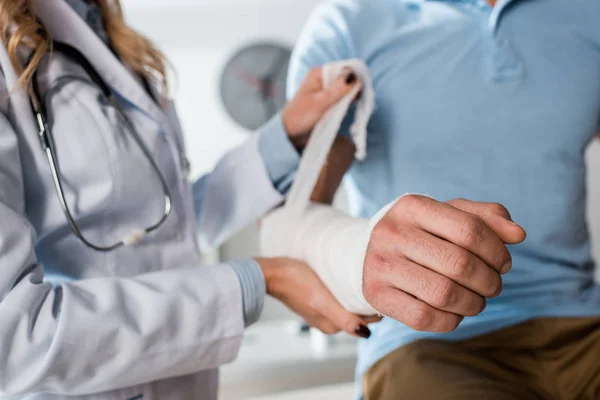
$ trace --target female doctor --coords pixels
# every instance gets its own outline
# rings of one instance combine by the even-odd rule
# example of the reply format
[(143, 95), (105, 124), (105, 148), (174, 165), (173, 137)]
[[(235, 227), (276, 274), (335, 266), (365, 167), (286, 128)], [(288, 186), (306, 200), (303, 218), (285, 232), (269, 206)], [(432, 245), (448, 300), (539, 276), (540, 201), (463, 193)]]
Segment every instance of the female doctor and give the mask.
[(315, 69), (293, 101), (252, 139), (224, 156), (212, 173), (189, 185), (182, 134), (172, 105), (166, 101), (165, 61), (152, 44), (125, 25), (118, 0), (0, 0), (0, 22), (3, 45), (0, 49), (0, 273), (0, 396), (33, 399), (91, 398), (96, 399), (216, 399), (218, 381), (216, 367), (235, 359), (245, 327), (257, 321), (266, 292), (276, 297), (315, 326), (330, 333), (341, 329), (368, 337), (367, 320), (345, 312), (307, 265), (290, 259), (249, 259), (202, 267), (198, 245), (218, 245), (240, 227), (256, 219), (282, 201), (286, 173), (296, 165), (282, 165), (282, 160), (298, 159), (293, 143), (299, 148), (307, 139), (306, 135), (328, 107), (348, 92), (356, 79), (353, 74), (339, 79), (329, 91), (321, 89), (319, 71)]

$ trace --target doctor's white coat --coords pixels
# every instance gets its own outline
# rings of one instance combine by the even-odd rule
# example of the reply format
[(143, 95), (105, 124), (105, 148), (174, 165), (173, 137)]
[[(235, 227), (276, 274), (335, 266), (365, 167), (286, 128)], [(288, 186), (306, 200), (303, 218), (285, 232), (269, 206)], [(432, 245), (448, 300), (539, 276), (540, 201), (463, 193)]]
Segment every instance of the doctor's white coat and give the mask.
[[(244, 329), (240, 284), (236, 274), (228, 264), (202, 267), (197, 240), (215, 245), (283, 200), (273, 187), (259, 154), (256, 137), (226, 155), (212, 173), (191, 187), (180, 166), (178, 150), (184, 142), (173, 109), (162, 111), (114, 55), (63, 0), (33, 0), (39, 18), (55, 38), (80, 50), (118, 95), (128, 117), (133, 121), (169, 184), (173, 200), (173, 212), (164, 225), (138, 245), (103, 254), (87, 248), (70, 231), (56, 195), (47, 161), (39, 143), (37, 126), (24, 90), (16, 90), (9, 96), (18, 79), (4, 47), (0, 47), (0, 168), (0, 398), (55, 399), (77, 398), (94, 399), (216, 399), (218, 380), (216, 367), (235, 359)], [(96, 243), (113, 243), (132, 230), (157, 221), (164, 207), (159, 183), (152, 169), (111, 109), (98, 100), (100, 91), (94, 86), (74, 80), (47, 100), (68, 204), (85, 236)], [(82, 68), (57, 53), (45, 60), (40, 70), (40, 83), (43, 93), (66, 75), (87, 77)], [(201, 206), (194, 211), (194, 197)]]

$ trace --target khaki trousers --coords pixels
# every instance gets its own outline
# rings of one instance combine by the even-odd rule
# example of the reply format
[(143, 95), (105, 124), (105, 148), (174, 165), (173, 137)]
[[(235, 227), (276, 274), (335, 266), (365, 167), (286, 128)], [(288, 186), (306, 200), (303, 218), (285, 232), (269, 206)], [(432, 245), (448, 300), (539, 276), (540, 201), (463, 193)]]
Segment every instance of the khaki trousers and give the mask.
[(554, 318), (533, 320), (489, 334), (460, 342), (421, 340), (397, 349), (376, 363), (364, 376), (363, 384), (365, 400), (577, 400), (600, 400), (600, 318)]

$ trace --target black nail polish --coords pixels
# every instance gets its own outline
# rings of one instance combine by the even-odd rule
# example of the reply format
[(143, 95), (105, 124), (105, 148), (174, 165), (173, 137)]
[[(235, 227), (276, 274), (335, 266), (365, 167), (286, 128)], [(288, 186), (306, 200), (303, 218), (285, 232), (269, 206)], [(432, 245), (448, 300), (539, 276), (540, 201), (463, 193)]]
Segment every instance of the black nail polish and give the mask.
[(303, 334), (308, 333), (310, 330), (310, 325), (304, 322), (302, 323), (301, 323), (299, 328), (299, 332)]
[(357, 78), (355, 73), (354, 72), (350, 72), (346, 77), (345, 82), (349, 85), (355, 82)]
[(367, 326), (363, 325), (358, 325), (356, 329), (355, 328), (355, 333), (361, 337), (367, 339), (371, 336), (371, 332)]

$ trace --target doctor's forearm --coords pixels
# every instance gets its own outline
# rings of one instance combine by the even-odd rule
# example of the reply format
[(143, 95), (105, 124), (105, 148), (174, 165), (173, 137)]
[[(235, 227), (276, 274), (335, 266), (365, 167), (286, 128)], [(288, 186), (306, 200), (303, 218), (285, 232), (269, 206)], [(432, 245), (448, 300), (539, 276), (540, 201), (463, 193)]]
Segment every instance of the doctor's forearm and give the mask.
[(288, 137), (283, 123), (281, 114), (278, 114), (259, 130), (259, 150), (264, 162), (265, 167), (272, 182), (275, 187), (280, 193), (285, 194), (291, 185), (293, 174), (299, 164), (300, 156), (297, 150)]
[(299, 153), (308, 142), (311, 132), (328, 110), (352, 90), (357, 83), (355, 74), (351, 73), (345, 76), (339, 76), (327, 89), (323, 85), (323, 78), (322, 69), (318, 67), (309, 71), (300, 88), (279, 113), (260, 129), (260, 136), (259, 148), (269, 175), (275, 186), (282, 194), (286, 193), (291, 183), (290, 176), (298, 166), (299, 160)]
[(69, 395), (81, 395), (127, 387), (179, 375), (185, 375), (216, 367), (232, 361), (236, 357), (243, 332), (242, 297), (238, 278), (228, 264), (207, 267), (177, 268), (128, 278), (110, 277), (70, 282), (55, 289), (42, 281), (41, 266), (22, 277), (0, 303), (0, 341), (3, 349), (0, 355), (0, 396), (33, 392), (45, 392)]
[(239, 230), (260, 218), (283, 201), (284, 197), (275, 187), (269, 176), (259, 149), (260, 136), (254, 136), (246, 142), (224, 155), (212, 172), (197, 180), (192, 187), (198, 231), (201, 247), (217, 247)]

